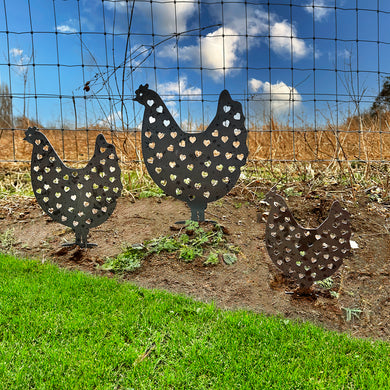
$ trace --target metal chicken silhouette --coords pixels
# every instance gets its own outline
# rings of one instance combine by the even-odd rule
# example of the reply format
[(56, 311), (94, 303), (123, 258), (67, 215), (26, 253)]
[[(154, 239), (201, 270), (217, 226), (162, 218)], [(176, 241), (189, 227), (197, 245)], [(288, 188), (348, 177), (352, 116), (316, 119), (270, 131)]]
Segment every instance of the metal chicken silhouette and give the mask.
[(33, 145), (31, 164), (31, 180), (34, 193), (39, 204), (42, 208), (53, 220), (73, 229), (76, 238), (75, 243), (63, 245), (68, 246), (76, 244), (82, 247), (90, 247), (96, 245), (88, 243), (87, 238), (90, 229), (100, 225), (108, 219), (116, 207), (116, 200), (120, 196), (122, 188), (120, 177), (120, 169), (114, 145), (107, 143), (103, 135), (99, 134), (96, 140), (94, 155), (85, 167), (80, 169), (67, 167), (62, 161), (44, 134), (33, 127), (26, 130), (24, 139)]
[(266, 196), (266, 200), (271, 206), (266, 226), (266, 234), (265, 239), (267, 251), (271, 259), (284, 274), (295, 279), (302, 289), (308, 289), (316, 281), (325, 279), (337, 271), (342, 264), (344, 258), (350, 256), (350, 242), (351, 230), (349, 213), (341, 207), (340, 203), (335, 201), (332, 205), (327, 219), (316, 229), (305, 229), (297, 223), (287, 206), (285, 200), (272, 189)]
[(145, 84), (140, 86), (136, 93), (135, 100), (145, 107), (142, 129), (142, 143), (143, 157), (149, 174), (159, 187), (167, 194), (187, 203), (191, 210), (191, 219), (197, 221), (205, 221), (204, 213), (208, 203), (216, 200), (226, 195), (235, 185), (240, 175), (240, 168), (244, 166), (248, 155), (248, 151), (246, 143), (247, 133), (244, 123), (244, 117), (241, 104), (231, 99), (229, 92), (225, 90), (220, 94), (216, 116), (206, 130), (201, 133), (191, 134), (183, 131), (177, 124), (159, 95)]

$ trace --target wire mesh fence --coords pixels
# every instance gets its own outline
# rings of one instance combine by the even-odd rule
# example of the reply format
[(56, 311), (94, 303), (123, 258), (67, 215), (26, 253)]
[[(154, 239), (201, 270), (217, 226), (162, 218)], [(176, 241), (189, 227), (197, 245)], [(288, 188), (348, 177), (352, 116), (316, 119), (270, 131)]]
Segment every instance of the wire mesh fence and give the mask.
[(140, 133), (143, 109), (133, 101), (136, 88), (145, 83), (158, 92), (183, 130), (193, 132), (203, 131), (213, 119), (220, 91), (227, 88), (234, 99), (242, 103), (249, 132), (250, 159), (273, 161), (319, 161), (354, 160), (385, 162), (390, 161), (390, 73), (388, 67), (390, 56), (390, 38), (387, 31), (390, 20), (390, 3), (384, 0), (277, 0), (273, 1), (115, 0), (2, 0), (0, 10), (0, 162), (30, 161), (28, 144), (23, 141), (24, 131), (28, 126), (36, 125), (45, 132), (60, 156), (66, 161), (81, 162), (88, 160), (93, 152), (96, 135), (102, 132), (115, 143), (124, 162), (140, 158)]

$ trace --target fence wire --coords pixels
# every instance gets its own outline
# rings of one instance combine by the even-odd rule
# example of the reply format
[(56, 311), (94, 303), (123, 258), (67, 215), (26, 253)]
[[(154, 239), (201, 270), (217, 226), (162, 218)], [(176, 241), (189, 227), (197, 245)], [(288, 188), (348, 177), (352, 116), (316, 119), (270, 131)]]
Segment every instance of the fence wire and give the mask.
[(272, 161), (311, 161), (357, 160), (369, 162), (388, 162), (390, 158), (390, 75), (388, 65), (390, 58), (390, 37), (387, 31), (390, 23), (390, 3), (385, 0), (280, 0), (273, 1), (113, 0), (2, 0), (0, 18), (0, 162), (29, 162), (29, 146), (23, 139), (26, 127), (36, 125), (44, 131), (64, 161), (85, 163), (93, 153), (96, 134), (102, 132), (115, 143), (124, 162), (140, 159), (140, 134), (143, 110), (133, 99), (138, 86), (145, 83), (158, 92), (183, 130), (193, 132), (204, 131), (215, 115), (219, 93), (227, 88), (234, 99), (242, 103), (249, 132), (250, 159)]

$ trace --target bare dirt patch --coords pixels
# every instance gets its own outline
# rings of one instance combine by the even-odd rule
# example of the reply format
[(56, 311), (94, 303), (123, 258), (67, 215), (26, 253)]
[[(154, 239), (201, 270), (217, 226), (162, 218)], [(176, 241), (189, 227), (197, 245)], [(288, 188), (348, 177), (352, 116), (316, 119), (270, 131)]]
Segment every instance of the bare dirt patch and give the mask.
[[(315, 293), (310, 297), (300, 297), (292, 294), (296, 285), (283, 277), (268, 257), (264, 244), (265, 224), (260, 217), (268, 209), (257, 201), (252, 201), (232, 194), (217, 202), (210, 204), (207, 210), (207, 217), (217, 221), (225, 227), (227, 232), (226, 239), (231, 243), (240, 247), (241, 251), (235, 264), (226, 266), (222, 261), (216, 265), (205, 266), (200, 258), (190, 263), (181, 262), (169, 254), (161, 254), (148, 257), (137, 272), (124, 274), (119, 277), (144, 287), (163, 289), (173, 292), (185, 294), (204, 301), (213, 301), (220, 307), (232, 309), (243, 308), (270, 314), (279, 314), (289, 318), (298, 318), (311, 321), (337, 331), (346, 331), (355, 336), (389, 339), (390, 331), (388, 320), (390, 313), (390, 251), (388, 211), (386, 206), (370, 201), (364, 192), (353, 200), (346, 192), (335, 190), (319, 194), (312, 191), (310, 195), (290, 197), (287, 202), (300, 223), (307, 227), (316, 227), (325, 219), (334, 197), (341, 200), (352, 216), (353, 239), (359, 246), (333, 277), (334, 282), (331, 290), (315, 287)], [(113, 277), (113, 273), (99, 269), (105, 258), (118, 255), (124, 243), (133, 244), (172, 233), (171, 228), (174, 222), (189, 218), (189, 209), (181, 202), (168, 198), (148, 198), (134, 201), (130, 198), (120, 198), (115, 212), (105, 224), (91, 231), (89, 240), (98, 244), (96, 248), (82, 249), (76, 247), (62, 248), (61, 244), (74, 238), (70, 230), (50, 220), (42, 211), (34, 199), (15, 197), (0, 200), (0, 250), (13, 249), (17, 254), (46, 261), (50, 260), (64, 267)], [(12, 238), (4, 239), (5, 232), (13, 232), (7, 236)], [(350, 309), (359, 309), (353, 313)]]

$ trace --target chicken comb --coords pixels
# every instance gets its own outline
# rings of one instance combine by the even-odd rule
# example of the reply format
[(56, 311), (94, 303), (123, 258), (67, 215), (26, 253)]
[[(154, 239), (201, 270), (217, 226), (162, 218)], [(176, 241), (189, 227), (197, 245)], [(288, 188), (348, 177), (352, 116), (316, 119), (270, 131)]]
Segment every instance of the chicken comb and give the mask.
[(342, 264), (344, 259), (350, 255), (350, 244), (351, 230), (349, 213), (341, 207), (340, 203), (336, 200), (331, 206), (328, 217), (318, 228), (312, 229), (303, 228), (296, 222), (283, 197), (272, 191), (265, 196), (271, 207), (266, 225), (265, 240), (267, 250), (271, 259), (284, 275), (292, 277), (304, 290), (309, 289), (314, 282), (327, 278), (336, 272)]

